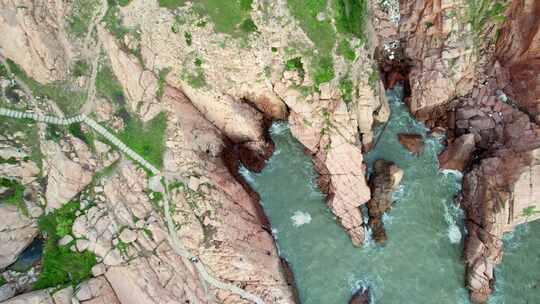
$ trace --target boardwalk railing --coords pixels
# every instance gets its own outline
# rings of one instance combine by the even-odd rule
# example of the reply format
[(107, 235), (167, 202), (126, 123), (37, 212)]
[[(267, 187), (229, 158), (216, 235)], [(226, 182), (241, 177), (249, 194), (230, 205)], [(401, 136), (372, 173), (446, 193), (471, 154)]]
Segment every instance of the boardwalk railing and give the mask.
[[(46, 115), (42, 115), (31, 112), (26, 112), (0, 107), (0, 115), (17, 119), (28, 119), (49, 124), (62, 125), (68, 125), (76, 123), (85, 123), (96, 132), (105, 138), (122, 152), (127, 155), (155, 175), (161, 176), (161, 172), (137, 153), (126, 145), (112, 133), (91, 118), (83, 114), (67, 118), (63, 118)], [(177, 236), (175, 225), (170, 210), (170, 201), (168, 193), (168, 185), (165, 178), (160, 178), (164, 185), (164, 211), (169, 233), (169, 241), (175, 253), (192, 262), (202, 278), (208, 283), (214, 287), (234, 293), (245, 299), (249, 300), (257, 304), (266, 304), (261, 298), (254, 294), (248, 292), (232, 284), (222, 282), (209, 274), (204, 266), (198, 258), (187, 251)]]

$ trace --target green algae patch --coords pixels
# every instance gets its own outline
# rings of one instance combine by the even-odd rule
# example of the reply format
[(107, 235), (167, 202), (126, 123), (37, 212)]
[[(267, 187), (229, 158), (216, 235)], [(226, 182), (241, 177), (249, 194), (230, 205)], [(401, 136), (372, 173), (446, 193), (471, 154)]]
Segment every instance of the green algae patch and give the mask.
[(74, 115), (78, 114), (80, 109), (85, 102), (86, 94), (71, 87), (67, 81), (58, 81), (47, 84), (42, 84), (30, 77), (16, 64), (12, 60), (6, 59), (12, 73), (16, 76), (29, 87), (35, 97), (47, 98), (55, 102), (64, 113), (68, 115)]
[(96, 256), (90, 252), (77, 253), (70, 250), (70, 244), (63, 246), (58, 245), (58, 241), (63, 237), (71, 233), (71, 228), (76, 217), (76, 212), (80, 206), (79, 202), (73, 201), (66, 204), (60, 208), (48, 214), (41, 216), (38, 221), (38, 227), (46, 239), (45, 240), (42, 265), (43, 269), (41, 274), (38, 279), (34, 284), (34, 289), (41, 289), (58, 287), (62, 287), (70, 285), (75, 286), (83, 281), (92, 277), (91, 268), (97, 263)]
[(163, 155), (165, 148), (165, 132), (167, 125), (167, 118), (166, 114), (162, 112), (154, 118), (146, 123), (144, 123), (138, 118), (131, 116), (127, 119), (124, 130), (119, 134), (119, 138), (129, 147), (157, 168), (161, 168), (163, 161)]

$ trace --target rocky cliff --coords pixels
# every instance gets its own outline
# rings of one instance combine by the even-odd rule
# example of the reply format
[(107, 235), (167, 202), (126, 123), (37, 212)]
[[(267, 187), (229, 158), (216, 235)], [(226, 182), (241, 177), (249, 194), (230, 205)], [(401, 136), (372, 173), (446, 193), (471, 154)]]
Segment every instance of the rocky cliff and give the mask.
[(504, 257), (501, 238), (504, 232), (511, 231), (516, 225), (539, 218), (540, 203), (537, 198), (540, 187), (538, 176), (538, 149), (540, 145), (540, 130), (538, 124), (539, 87), (538, 70), (540, 41), (538, 40), (540, 29), (538, 18), (540, 3), (536, 1), (510, 1), (506, 3), (495, 1), (446, 1), (401, 1), (401, 19), (399, 31), (410, 65), (409, 78), (411, 93), (409, 102), (412, 113), (433, 128), (442, 128), (447, 132), (449, 147), (440, 157), (441, 168), (465, 171), (461, 204), (466, 213), (468, 233), (465, 242), (466, 283), (473, 301), (480, 303), (486, 302), (492, 290), (495, 279), (493, 269)]
[[(185, 247), (219, 280), (231, 283), (269, 303), (295, 303), (293, 283), (283, 267), (257, 196), (237, 174), (240, 164), (259, 172), (274, 148), (266, 132), (272, 120), (289, 120), (293, 134), (313, 157), (331, 210), (357, 246), (364, 241), (364, 223), (358, 207), (370, 199), (370, 190), (366, 183), (362, 152), (372, 144), (372, 123), (388, 119), (388, 109), (373, 54), (379, 38), (373, 32), (366, 2), (330, 1), (307, 10), (301, 1), (255, 1), (194, 3), (181, 1), (0, 1), (0, 46), (2, 86), (1, 106), (63, 117), (85, 113), (159, 169), (167, 180), (174, 181), (170, 192), (175, 229)], [(0, 195), (17, 206), (7, 206), (0, 216), (19, 215), (18, 223), (0, 229), (0, 237), (11, 245), (0, 250), (1, 269), (13, 263), (38, 234), (45, 239), (44, 263), (34, 263), (23, 275), (9, 268), (2, 273), (9, 282), (1, 287), (1, 300), (23, 293), (7, 302), (65, 303), (73, 298), (82, 303), (153, 303), (176, 302), (207, 303), (247, 303), (236, 294), (207, 285), (190, 261), (174, 253), (169, 243), (159, 182), (107, 140), (83, 124), (64, 127), (3, 118), (0, 170), (3, 180)], [(25, 292), (40, 287), (53, 287), (60, 285), (48, 276), (51, 265), (68, 256), (81, 263), (77, 270), (60, 267), (71, 278), (74, 270), (83, 272), (75, 284), (90, 276), (95, 276), (75, 290)], [(10, 155), (15, 147), (22, 152)]]

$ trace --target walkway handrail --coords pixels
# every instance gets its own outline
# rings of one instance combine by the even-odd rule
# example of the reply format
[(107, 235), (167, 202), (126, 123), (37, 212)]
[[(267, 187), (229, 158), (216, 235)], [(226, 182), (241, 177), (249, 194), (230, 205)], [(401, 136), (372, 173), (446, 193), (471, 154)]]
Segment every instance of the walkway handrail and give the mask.
[[(49, 124), (62, 125), (68, 125), (76, 123), (84, 123), (108, 140), (111, 144), (117, 147), (120, 151), (124, 153), (157, 176), (161, 176), (161, 172), (137, 153), (126, 145), (112, 133), (91, 118), (83, 114), (78, 115), (68, 118), (64, 118), (46, 115), (42, 115), (31, 112), (26, 112), (0, 107), (0, 115), (17, 119), (28, 119)], [(245, 299), (249, 300), (257, 304), (266, 304), (261, 298), (254, 294), (248, 292), (232, 284), (225, 283), (217, 279), (209, 274), (204, 266), (198, 258), (188, 252), (178, 238), (175, 225), (170, 210), (170, 201), (168, 193), (168, 184), (164, 177), (160, 180), (164, 183), (164, 211), (169, 233), (169, 241), (175, 253), (189, 260), (195, 267), (204, 280), (214, 287), (234, 293)]]

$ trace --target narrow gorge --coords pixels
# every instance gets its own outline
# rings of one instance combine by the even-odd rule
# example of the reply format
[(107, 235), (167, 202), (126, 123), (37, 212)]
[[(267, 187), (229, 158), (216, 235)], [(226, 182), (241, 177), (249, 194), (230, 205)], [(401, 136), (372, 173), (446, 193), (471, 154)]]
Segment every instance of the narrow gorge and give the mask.
[(287, 304), (486, 303), (540, 303), (540, 72), (540, 2), (533, 0), (89, 0), (0, 0), (0, 304), (90, 304), (227, 303)]

